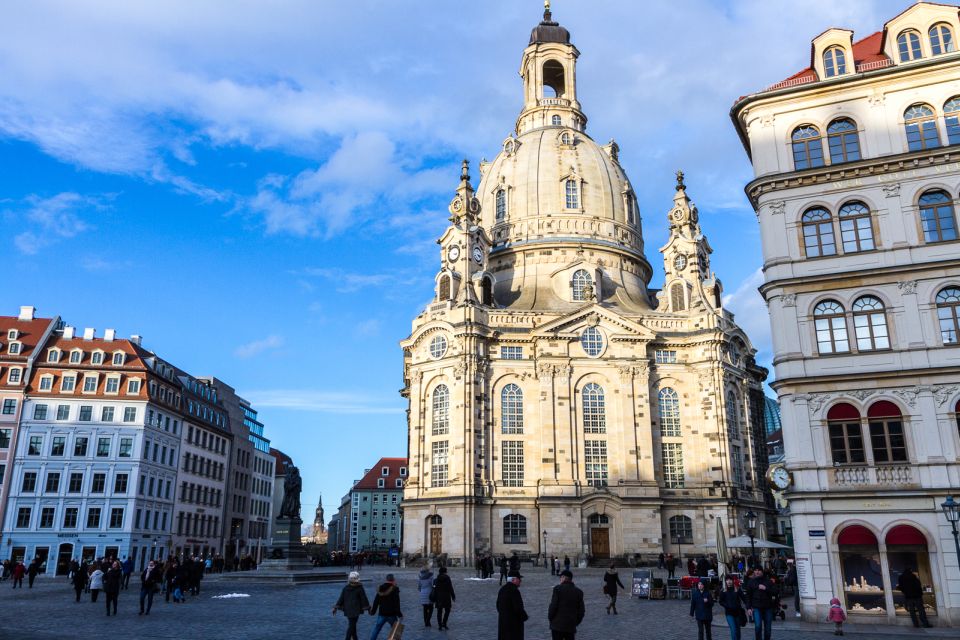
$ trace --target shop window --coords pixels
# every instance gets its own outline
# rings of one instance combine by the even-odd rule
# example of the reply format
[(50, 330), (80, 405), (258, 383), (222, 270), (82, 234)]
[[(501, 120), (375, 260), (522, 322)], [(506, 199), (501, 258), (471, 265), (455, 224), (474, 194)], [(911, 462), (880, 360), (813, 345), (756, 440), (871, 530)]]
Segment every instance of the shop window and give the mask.
[(923, 588), (923, 605), (927, 616), (936, 615), (936, 603), (926, 538), (920, 531), (910, 525), (899, 525), (891, 529), (886, 535), (887, 559), (893, 593), (894, 610), (897, 616), (909, 616), (904, 596), (897, 588), (901, 575), (909, 569), (918, 577)]
[(877, 537), (868, 528), (858, 525), (851, 525), (842, 530), (838, 538), (838, 548), (846, 608), (849, 613), (882, 616), (886, 615), (886, 604), (883, 583), (882, 568)]

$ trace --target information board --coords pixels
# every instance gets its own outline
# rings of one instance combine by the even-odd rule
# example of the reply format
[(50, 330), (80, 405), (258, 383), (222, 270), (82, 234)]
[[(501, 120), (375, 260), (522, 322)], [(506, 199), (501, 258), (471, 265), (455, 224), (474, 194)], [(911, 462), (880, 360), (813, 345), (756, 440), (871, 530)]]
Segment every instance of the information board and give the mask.
[(642, 598), (649, 598), (651, 585), (651, 571), (647, 569), (633, 571), (632, 578), (632, 584), (631, 595)]

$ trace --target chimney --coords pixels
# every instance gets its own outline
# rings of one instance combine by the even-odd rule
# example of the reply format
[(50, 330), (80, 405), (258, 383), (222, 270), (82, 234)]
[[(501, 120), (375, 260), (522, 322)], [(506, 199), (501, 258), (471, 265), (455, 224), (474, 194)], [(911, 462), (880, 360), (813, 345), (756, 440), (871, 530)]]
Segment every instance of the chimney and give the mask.
[(24, 321), (30, 321), (34, 320), (36, 308), (32, 306), (21, 306), (19, 315), (17, 320)]
[(83, 340), (93, 340), (95, 337), (95, 328), (85, 328), (83, 332)]
[(135, 334), (134, 334), (130, 336), (130, 341), (138, 346), (141, 346), (142, 338), (142, 336)]
[(63, 332), (63, 339), (73, 339), (75, 336), (75, 328), (69, 325), (64, 327)]
[(106, 329), (104, 333), (104, 340), (107, 341), (113, 341), (115, 338), (116, 333), (114, 329), (110, 328), (111, 329)]

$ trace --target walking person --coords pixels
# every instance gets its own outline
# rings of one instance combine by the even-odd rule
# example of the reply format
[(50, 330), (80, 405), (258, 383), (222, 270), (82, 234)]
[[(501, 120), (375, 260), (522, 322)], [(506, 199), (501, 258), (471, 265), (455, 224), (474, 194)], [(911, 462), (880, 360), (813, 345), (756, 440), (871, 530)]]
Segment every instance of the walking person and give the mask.
[(724, 587), (719, 596), (718, 601), (724, 610), (726, 621), (730, 630), (730, 640), (741, 640), (741, 627), (746, 624), (745, 598), (742, 591), (735, 587), (734, 581), (732, 577), (726, 576), (724, 583)]
[(35, 558), (30, 564), (27, 568), (28, 584), (28, 588), (32, 588), (35, 580), (40, 571), (40, 558)]
[(510, 571), (507, 583), (501, 587), (498, 593), (496, 608), (498, 613), (498, 633), (497, 640), (524, 640), (524, 623), (529, 617), (524, 608), (523, 601), (519, 588), (522, 581), (522, 575), (517, 571)]
[(424, 566), (420, 571), (418, 577), (418, 584), (419, 600), (422, 607), (423, 617), (425, 627), (431, 627), (431, 622), (434, 606), (433, 586), (434, 580), (434, 576), (428, 567)]
[(93, 572), (90, 574), (89, 587), (91, 595), (91, 602), (97, 602), (100, 591), (103, 589), (103, 581), (104, 573), (98, 564), (96, 565)]
[(745, 595), (748, 616), (753, 618), (755, 626), (755, 640), (771, 640), (772, 624), (778, 596), (778, 591), (776, 586), (764, 573), (760, 568), (753, 570), (753, 578), (748, 582)]
[(900, 575), (897, 584), (895, 588), (903, 594), (905, 601), (905, 606), (909, 613), (914, 627), (923, 627), (928, 628), (932, 627), (927, 618), (923, 601), (923, 587), (919, 579), (910, 567), (906, 567)]
[(611, 564), (609, 568), (605, 573), (603, 578), (604, 582), (603, 593), (608, 597), (608, 603), (606, 610), (608, 616), (611, 612), (615, 615), (618, 615), (616, 604), (618, 593), (618, 588), (626, 589), (620, 580), (614, 564)]
[[(160, 569), (156, 564), (154, 560), (150, 560), (146, 568), (140, 574), (141, 585), (139, 603), (139, 615), (149, 615), (154, 597), (155, 593), (159, 590), (159, 584), (162, 579), (162, 573)], [(125, 575), (123, 579), (129, 581), (129, 575)]]
[(573, 584), (573, 574), (568, 571), (561, 571), (560, 576), (560, 584), (554, 586), (548, 610), (548, 617), (552, 636), (552, 640), (574, 640), (577, 628), (585, 616), (584, 595), (582, 591)]
[(122, 589), (128, 589), (130, 577), (132, 573), (134, 567), (132, 559), (128, 556), (123, 562), (121, 566), (123, 578)]
[(834, 635), (844, 636), (843, 629), (843, 625), (846, 618), (846, 614), (838, 598), (835, 597), (830, 600), (830, 607), (827, 619), (835, 625)]
[(448, 620), (453, 603), (456, 598), (452, 582), (448, 574), (446, 566), (440, 566), (438, 570), (438, 575), (433, 585), (434, 603), (436, 607), (438, 628), (442, 630), (448, 629)]
[(370, 608), (370, 604), (360, 580), (359, 572), (351, 571), (348, 577), (348, 583), (344, 586), (332, 612), (335, 616), (337, 611), (341, 609), (348, 621), (348, 626), (344, 640), (359, 640), (357, 630), (357, 623), (360, 616)]
[(506, 556), (502, 556), (499, 563), (500, 575), (500, 579), (499, 583), (502, 587), (504, 581), (507, 581), (508, 567)]
[(663, 552), (660, 552), (658, 556), (658, 569), (663, 570), (665, 567), (665, 556)]
[(15, 589), (19, 586), (22, 590), (22, 584), (24, 575), (26, 571), (22, 561), (18, 561), (13, 568), (12, 572), (13, 582), (13, 587), (11, 587)]
[(396, 585), (394, 574), (387, 574), (384, 583), (378, 588), (372, 605), (370, 609), (370, 615), (377, 615), (377, 619), (370, 636), (370, 640), (376, 640), (382, 628), (386, 625), (392, 627), (403, 619), (400, 603), (399, 589)]
[(668, 554), (666, 561), (666, 566), (668, 573), (668, 579), (674, 579), (677, 565), (677, 560), (672, 554)]
[(174, 590), (178, 568), (178, 563), (176, 559), (172, 558), (167, 561), (167, 563), (163, 572), (165, 591), (165, 602), (169, 603), (171, 597), (174, 593)]
[(696, 620), (698, 631), (698, 640), (712, 640), (712, 610), (715, 603), (713, 595), (706, 587), (706, 581), (702, 579), (697, 582), (697, 587), (691, 592), (690, 616)]
[(71, 576), (71, 581), (76, 594), (76, 602), (79, 603), (82, 594), (88, 582), (88, 576), (86, 568), (83, 564), (77, 564)]
[(117, 612), (118, 599), (123, 579), (121, 564), (119, 561), (114, 560), (112, 566), (105, 574), (103, 578), (103, 583), (106, 605), (107, 616), (111, 615), (111, 603), (113, 615), (116, 616)]
[(564, 570), (569, 571), (570, 571), (571, 562), (569, 556), (565, 556), (564, 558), (563, 565)]
[(789, 587), (793, 590), (795, 613), (795, 617), (801, 617), (800, 606), (800, 595), (798, 585), (798, 580), (795, 563), (793, 559), (787, 559), (787, 570), (784, 579), (784, 585)]

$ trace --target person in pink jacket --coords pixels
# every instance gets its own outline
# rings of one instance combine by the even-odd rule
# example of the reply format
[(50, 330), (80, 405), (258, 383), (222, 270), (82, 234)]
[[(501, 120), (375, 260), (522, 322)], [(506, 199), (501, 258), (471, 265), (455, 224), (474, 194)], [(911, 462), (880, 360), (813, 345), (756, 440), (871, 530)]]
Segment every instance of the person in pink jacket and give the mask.
[(830, 602), (830, 609), (827, 617), (828, 621), (834, 622), (835, 628), (834, 635), (844, 636), (842, 628), (843, 624), (846, 619), (846, 614), (838, 598), (833, 598)]

